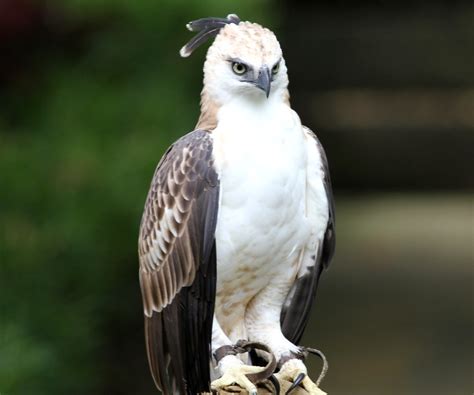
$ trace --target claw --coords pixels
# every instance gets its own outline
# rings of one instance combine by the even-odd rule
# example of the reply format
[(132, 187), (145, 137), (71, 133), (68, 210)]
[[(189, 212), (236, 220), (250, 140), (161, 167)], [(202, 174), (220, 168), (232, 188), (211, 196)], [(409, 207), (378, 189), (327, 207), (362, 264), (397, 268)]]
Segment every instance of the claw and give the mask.
[(307, 375), (304, 373), (300, 373), (295, 379), (292, 384), (286, 392), (285, 395), (289, 395), (296, 387), (298, 387), (305, 377)]
[(275, 394), (278, 395), (280, 394), (280, 385), (277, 379), (273, 373), (268, 379), (272, 384), (273, 385), (275, 390)]
[(267, 391), (264, 393), (268, 393), (276, 395), (280, 395), (280, 384), (275, 376), (275, 375), (272, 374), (268, 379), (259, 383), (257, 383), (257, 387), (260, 388), (260, 387), (265, 389)]
[(279, 380), (286, 380), (292, 382), (291, 387), (287, 390), (286, 394), (290, 394), (296, 388), (300, 386), (308, 393), (312, 395), (326, 395), (307, 375), (307, 370), (304, 364), (300, 359), (296, 358), (292, 358), (285, 362), (282, 366), (279, 373), (275, 374)]

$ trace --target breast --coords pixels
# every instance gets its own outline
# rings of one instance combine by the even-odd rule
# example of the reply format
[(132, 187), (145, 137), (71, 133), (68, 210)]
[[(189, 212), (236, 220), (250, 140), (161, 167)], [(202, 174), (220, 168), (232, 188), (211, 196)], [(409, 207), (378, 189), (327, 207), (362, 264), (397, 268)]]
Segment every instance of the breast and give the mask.
[(296, 269), (295, 263), (302, 248), (307, 241), (310, 233), (309, 226), (305, 213), (306, 165), (307, 161), (304, 137), (299, 120), (282, 120), (277, 118), (266, 124), (257, 122), (252, 125), (247, 125), (245, 129), (223, 122), (213, 133), (216, 166), (220, 177), (220, 201), (216, 235), (218, 282), (217, 287), (218, 297), (221, 289), (234, 289), (239, 292), (249, 288), (248, 297), (266, 285), (274, 275), (293, 276)]

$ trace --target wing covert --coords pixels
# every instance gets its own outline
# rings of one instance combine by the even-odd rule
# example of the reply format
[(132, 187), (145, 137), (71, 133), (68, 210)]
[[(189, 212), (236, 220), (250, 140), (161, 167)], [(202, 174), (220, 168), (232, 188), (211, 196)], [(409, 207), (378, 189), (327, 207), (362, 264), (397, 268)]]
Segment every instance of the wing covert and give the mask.
[(181, 138), (168, 149), (156, 169), (146, 201), (139, 234), (139, 274), (145, 317), (145, 334), (149, 363), (155, 383), (165, 394), (178, 393), (195, 393), (209, 390), (209, 365), (216, 278), (215, 241), (214, 237), (218, 210), (219, 186), (218, 177), (213, 165), (212, 138), (207, 131), (197, 130)]

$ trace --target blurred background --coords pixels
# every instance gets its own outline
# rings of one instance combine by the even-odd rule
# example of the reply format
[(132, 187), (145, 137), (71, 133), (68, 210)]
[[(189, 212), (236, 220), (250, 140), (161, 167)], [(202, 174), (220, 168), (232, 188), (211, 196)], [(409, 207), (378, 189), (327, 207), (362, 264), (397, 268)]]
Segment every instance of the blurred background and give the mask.
[[(325, 145), (330, 162), (337, 209), (337, 250), (331, 269), (324, 275), (303, 344), (324, 349), (331, 367), (322, 387), (332, 395), (427, 394), (473, 394), (473, 188), (472, 161), (474, 142), (474, 8), (471, 2), (439, 1), (339, 1), (203, 0), (193, 2), (168, 0), (0, 0), (0, 391), (1, 395), (156, 394), (148, 369), (144, 345), (141, 301), (137, 273), (136, 240), (143, 204), (155, 166), (167, 147), (196, 124), (205, 50), (201, 49), (188, 59), (180, 59), (177, 51), (191, 36), (184, 26), (190, 20), (236, 12), (242, 19), (260, 22), (275, 31), (281, 41), (290, 73), (292, 105)], [(310, 362), (313, 378), (320, 371), (317, 361)]]

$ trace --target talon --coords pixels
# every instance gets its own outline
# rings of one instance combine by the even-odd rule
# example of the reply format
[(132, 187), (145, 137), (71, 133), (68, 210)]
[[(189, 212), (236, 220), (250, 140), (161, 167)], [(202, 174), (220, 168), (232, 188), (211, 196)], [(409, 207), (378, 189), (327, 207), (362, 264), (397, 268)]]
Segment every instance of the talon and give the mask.
[(298, 387), (305, 377), (307, 375), (304, 373), (300, 373), (293, 382), (292, 384), (286, 392), (285, 395), (289, 395), (296, 387)]
[(296, 387), (300, 386), (308, 393), (312, 395), (326, 395), (308, 376), (306, 367), (302, 361), (296, 357), (285, 362), (282, 366), (279, 373), (275, 374), (279, 380), (286, 380), (292, 382), (291, 387), (287, 390), (286, 394), (290, 394)]
[(278, 395), (280, 394), (280, 385), (277, 379), (273, 373), (268, 379), (272, 384), (275, 390), (275, 394)]
[(280, 395), (280, 384), (276, 378), (273, 374), (271, 376), (266, 379), (266, 380), (256, 384), (259, 389), (261, 387), (265, 389), (268, 393), (276, 395)]

